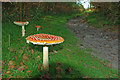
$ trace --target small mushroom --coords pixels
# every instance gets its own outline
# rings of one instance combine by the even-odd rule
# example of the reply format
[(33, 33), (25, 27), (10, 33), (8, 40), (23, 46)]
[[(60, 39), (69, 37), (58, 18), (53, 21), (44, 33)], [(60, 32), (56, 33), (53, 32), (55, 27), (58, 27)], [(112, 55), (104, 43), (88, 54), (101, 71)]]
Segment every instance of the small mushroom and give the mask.
[(43, 65), (45, 69), (48, 68), (48, 49), (47, 45), (50, 45), (62, 43), (64, 40), (62, 37), (52, 35), (46, 34), (37, 34), (29, 36), (26, 38), (28, 44), (30, 41), (31, 43), (40, 45), (44, 45), (43, 50)]
[(36, 30), (39, 31), (39, 28), (42, 26), (34, 26), (38, 29)]
[(25, 36), (25, 32), (24, 25), (28, 25), (30, 23), (28, 22), (24, 22), (14, 21), (14, 24), (21, 26), (22, 26), (22, 37)]

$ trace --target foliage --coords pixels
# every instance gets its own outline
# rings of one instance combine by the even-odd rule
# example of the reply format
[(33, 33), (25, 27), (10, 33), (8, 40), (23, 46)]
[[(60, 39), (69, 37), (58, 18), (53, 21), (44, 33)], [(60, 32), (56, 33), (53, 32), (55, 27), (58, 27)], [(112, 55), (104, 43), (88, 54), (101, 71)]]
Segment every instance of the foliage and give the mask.
[[(85, 49), (81, 49), (78, 47), (80, 47), (77, 43), (78, 41), (74, 36), (67, 28), (66, 21), (71, 18), (73, 17), (73, 15), (69, 16), (63, 15), (59, 16), (53, 15), (55, 16), (47, 15), (45, 16), (47, 17), (45, 23), (41, 23), (44, 19), (44, 15), (41, 19), (40, 17), (40, 21), (34, 20), (36, 21), (31, 21), (30, 24), (25, 27), (26, 29), (26, 33), (25, 37), (21, 37), (21, 27), (18, 26), (13, 24), (14, 23), (3, 23), (3, 27), (2, 34), (5, 36), (2, 36), (2, 61), (3, 68), (2, 71), (3, 78), (43, 78), (41, 79), (48, 78), (94, 78), (117, 78), (118, 76), (117, 70), (112, 69), (109, 65), (108, 67), (109, 63), (106, 61), (99, 60), (98, 58), (93, 56), (89, 53), (90, 51), (90, 49), (88, 53)], [(65, 40), (64, 42), (58, 45), (49, 46), (49, 63), (50, 67), (49, 71), (46, 71), (42, 69), (42, 47), (44, 46), (35, 45), (31, 44), (27, 44), (25, 38), (30, 35), (37, 34), (38, 34), (41, 33), (51, 34), (63, 37)], [(39, 31), (36, 31), (35, 27), (36, 25), (40, 25), (41, 27)], [(11, 43), (10, 47), (8, 46), (9, 42), (8, 41), (9, 37), (9, 33), (11, 36)]]
[(115, 24), (120, 24), (119, 20), (120, 14), (120, 10), (119, 9), (120, 7), (118, 2), (91, 2), (91, 6), (92, 4), (98, 12), (99, 13), (101, 13), (104, 17), (108, 16), (109, 20)]
[(17, 2), (8, 3), (10, 2), (6, 3), (3, 3), (3, 8), (2, 6), (3, 10), (3, 15), (2, 13), (3, 17), (3, 22), (4, 22), (8, 21), (6, 22), (21, 21), (25, 21), (38, 20), (42, 17), (40, 16), (44, 16), (46, 14), (53, 14), (53, 15), (57, 14), (59, 15), (63, 14), (72, 15), (70, 14), (74, 13), (78, 11), (76, 8), (75, 3), (68, 2), (64, 3), (60, 2), (59, 3), (55, 2), (36, 2), (38, 3), (32, 2), (34, 3), (28, 2), (27, 3), (21, 2), (23, 3)]
[[(2, 42), (2, 68), (3, 66), (2, 72), (3, 78), (54, 78), (118, 78), (118, 70), (116, 70), (112, 69), (110, 65), (107, 61), (103, 61), (93, 56), (89, 53), (92, 50), (88, 49), (88, 53), (86, 49), (82, 49), (78, 48), (81, 47), (76, 43), (80, 41), (78, 40), (74, 37), (74, 36), (67, 28), (66, 21), (76, 15), (77, 14), (72, 14), (77, 7), (71, 3), (23, 3), (22, 9), (21, 8), (20, 10), (21, 3), (15, 2), (13, 3), (3, 3), (3, 22), (5, 22), (1, 25), (3, 26), (2, 31)], [(43, 33), (57, 35), (62, 37), (66, 40), (64, 42), (58, 45), (49, 46), (49, 62), (50, 68), (48, 72), (42, 69), (42, 46), (30, 44), (26, 44), (26, 42), (25, 38), (30, 35), (36, 34), (40, 34), (38, 33)], [(21, 27), (18, 26), (10, 22), (17, 21), (19, 21), (21, 16), (20, 11), (21, 10), (22, 10), (22, 21), (24, 21), (29, 20), (30, 24), (26, 26), (25, 25), (26, 33), (25, 37), (21, 37)], [(36, 31), (35, 27), (36, 25), (40, 25), (41, 27), (39, 31)], [(93, 15), (93, 13), (87, 13), (85, 12), (81, 14), (89, 15), (89, 14)], [(10, 46), (8, 46), (9, 42), (8, 43), (9, 37), (10, 34)], [(94, 16), (88, 17), (90, 19), (96, 17)], [(94, 22), (96, 20), (89, 20)], [(84, 17), (87, 18), (87, 17), (88, 16)]]

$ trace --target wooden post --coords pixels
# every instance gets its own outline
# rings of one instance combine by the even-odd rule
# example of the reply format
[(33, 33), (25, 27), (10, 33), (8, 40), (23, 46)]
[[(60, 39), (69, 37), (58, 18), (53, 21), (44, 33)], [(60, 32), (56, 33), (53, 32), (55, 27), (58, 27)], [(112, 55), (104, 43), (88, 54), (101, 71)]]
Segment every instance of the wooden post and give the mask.
[(43, 48), (43, 65), (44, 69), (49, 69), (49, 68), (48, 65), (49, 67), (48, 60), (48, 48), (49, 47), (45, 46)]
[(22, 37), (25, 36), (25, 30), (23, 25), (22, 28)]

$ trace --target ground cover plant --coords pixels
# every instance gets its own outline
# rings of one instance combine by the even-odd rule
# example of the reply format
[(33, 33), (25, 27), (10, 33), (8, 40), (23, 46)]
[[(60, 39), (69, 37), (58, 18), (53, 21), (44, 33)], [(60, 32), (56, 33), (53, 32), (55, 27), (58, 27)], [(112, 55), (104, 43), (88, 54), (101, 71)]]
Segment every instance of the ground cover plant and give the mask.
[(118, 34), (118, 30), (120, 22), (119, 21), (119, 16), (120, 18), (119, 13), (119, 5), (118, 7), (119, 3), (118, 2), (114, 2), (114, 3), (109, 2), (103, 3), (99, 2), (95, 3), (97, 2), (90, 2), (92, 3), (90, 4), (95, 6), (95, 8), (92, 7), (84, 11), (80, 14), (77, 15), (80, 16), (84, 16), (82, 17), (83, 21), (85, 21), (90, 25), (96, 28), (103, 28), (105, 31), (114, 32)]
[[(106, 62), (100, 60), (93, 56), (92, 56), (83, 49), (83, 50), (76, 46), (77, 42), (77, 40), (74, 36), (67, 28), (65, 23), (67, 18), (69, 18), (70, 17), (60, 16), (50, 16), (51, 18), (48, 17), (45, 23), (41, 25), (41, 22), (43, 18), (39, 21), (31, 22), (30, 21), (30, 25), (26, 26), (26, 33), (25, 37), (21, 37), (21, 27), (19, 27), (15, 25), (12, 23), (4, 23), (3, 25), (3, 29), (2, 31), (4, 36), (2, 36), (3, 42), (3, 52), (2, 56), (3, 64), (3, 78), (9, 78), (7, 77), (16, 78), (25, 78), (36, 77), (40, 78), (41, 77), (54, 78), (58, 77), (59, 78), (84, 78), (106, 78), (104, 77), (116, 78), (117, 76), (117, 70), (114, 70), (109, 67), (109, 63), (108, 66), (106, 66), (102, 65)], [(62, 36), (65, 40), (65, 42), (59, 45), (50, 46), (49, 51), (49, 62), (50, 68), (48, 72), (44, 72), (44, 70), (41, 70), (42, 64), (42, 46), (35, 45), (31, 44), (26, 44), (25, 38), (30, 35), (36, 34), (40, 34), (38, 33), (43, 33), (57, 35)], [(35, 27), (36, 23), (38, 26), (38, 24), (42, 26), (41, 27), (39, 31), (36, 31)], [(8, 44), (9, 35), (10, 33), (10, 47)], [(52, 18), (56, 18), (52, 20), (54, 21), (48, 21)], [(10, 29), (9, 27), (10, 25)]]
[[(44, 78), (42, 79), (47, 78), (118, 78), (118, 70), (112, 69), (110, 64), (106, 61), (101, 60), (96, 57), (93, 56), (88, 52), (92, 50), (90, 49), (80, 49), (82, 48), (77, 44), (81, 42), (76, 38), (75, 37), (72, 32), (68, 29), (66, 24), (67, 20), (77, 16), (76, 13), (68, 16), (67, 14), (52, 15), (48, 14), (47, 15), (43, 15), (38, 19), (40, 20), (31, 20), (29, 24), (25, 27), (26, 33), (27, 34), (23, 37), (21, 37), (21, 27), (18, 26), (11, 22), (4, 22), (2, 25), (2, 72), (3, 78)], [(55, 35), (63, 37), (65, 41), (62, 43), (58, 45), (49, 46), (49, 71), (44, 70), (42, 67), (42, 58), (43, 60), (42, 53), (42, 47), (44, 46), (29, 44), (27, 44), (25, 38), (28, 36), (35, 34), (41, 34), (39, 33), (43, 33)], [(41, 26), (38, 32), (35, 27), (36, 26), (39, 25)]]

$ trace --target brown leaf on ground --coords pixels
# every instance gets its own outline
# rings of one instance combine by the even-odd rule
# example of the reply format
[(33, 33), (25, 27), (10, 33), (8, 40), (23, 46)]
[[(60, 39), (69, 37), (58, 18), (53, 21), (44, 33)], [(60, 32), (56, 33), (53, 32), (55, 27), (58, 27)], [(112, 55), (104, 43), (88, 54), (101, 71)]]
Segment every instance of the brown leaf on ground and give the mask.
[(26, 69), (29, 67), (25, 66)]
[(38, 55), (37, 58), (38, 59), (41, 57)]
[(20, 65), (23, 66), (23, 62), (21, 60)]
[(67, 53), (67, 57), (71, 57), (68, 55)]
[(9, 50), (12, 52), (14, 51), (10, 48)]
[(32, 71), (29, 70), (25, 72), (29, 73)]
[(5, 72), (8, 74), (11, 72), (9, 71)]
[(38, 67), (39, 70), (40, 68), (40, 64), (41, 66), (40, 62), (37, 67)]
[(27, 56), (30, 57), (29, 53)]
[(16, 76), (16, 78), (21, 78), (18, 76)]
[(116, 74), (112, 74), (115, 75), (113, 76), (120, 77), (120, 76)]
[(34, 52), (32, 48), (31, 50), (32, 54), (32, 56)]
[(15, 55), (14, 57), (17, 62), (17, 57)]
[(29, 47), (27, 47), (27, 51), (29, 51)]
[(65, 49), (69, 52), (72, 50), (69, 49)]
[(21, 71), (23, 71), (25, 66), (24, 65), (20, 67), (16, 70), (23, 72)]
[(88, 64), (84, 63), (84, 66), (87, 67), (87, 65)]
[(63, 56), (65, 55), (63, 54), (62, 54)]
[(47, 79), (50, 80), (50, 76), (47, 74), (43, 74), (42, 79), (43, 80)]
[(100, 63), (104, 63), (101, 59)]
[(25, 53), (23, 56), (23, 59), (28, 59), (28, 58)]
[(109, 68), (111, 68), (113, 66), (110, 64), (105, 65)]
[(59, 69), (60, 71), (60, 67), (56, 67), (57, 72)]
[(55, 50), (52, 51), (55, 53), (57, 53), (57, 51)]
[(14, 62), (10, 60), (8, 64), (9, 68), (12, 70), (13, 69), (15, 64), (14, 63)]
[(90, 76), (85, 76), (82, 78), (90, 78)]
[(59, 74), (55, 76), (58, 78), (62, 78), (61, 77)]
[(11, 80), (9, 79), (12, 78), (12, 76), (11, 76), (7, 78), (7, 80)]

